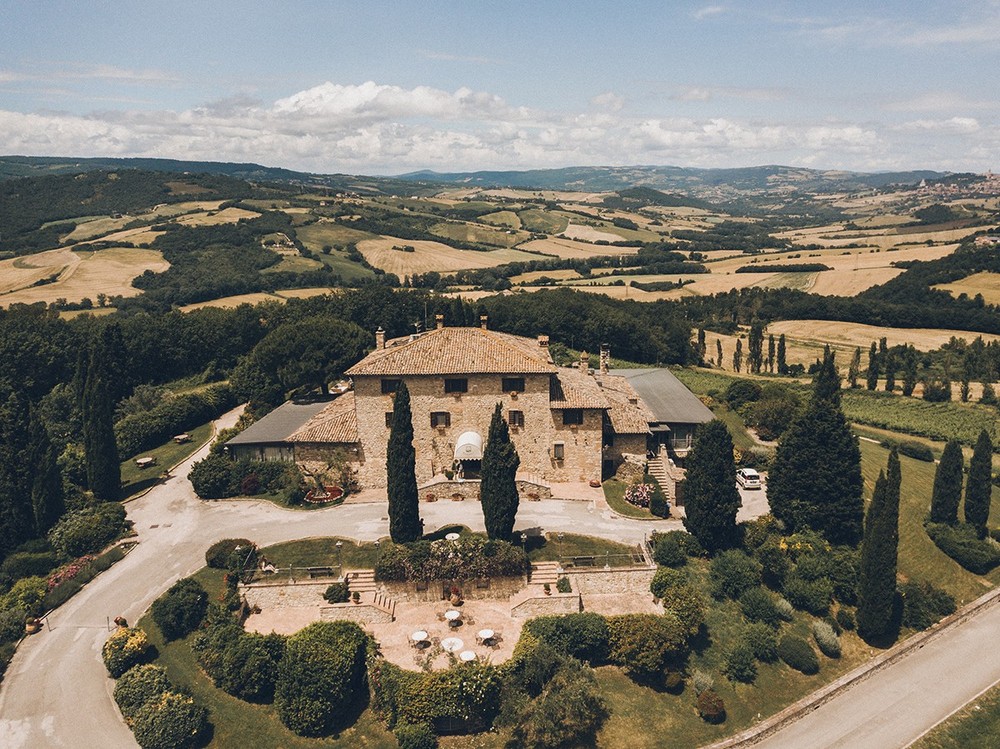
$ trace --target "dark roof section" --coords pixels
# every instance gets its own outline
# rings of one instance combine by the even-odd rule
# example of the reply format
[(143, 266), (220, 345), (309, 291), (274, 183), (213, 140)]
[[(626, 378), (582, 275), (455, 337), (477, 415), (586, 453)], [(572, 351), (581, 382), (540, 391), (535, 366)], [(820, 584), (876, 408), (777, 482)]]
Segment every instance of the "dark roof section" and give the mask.
[(699, 424), (711, 421), (714, 417), (713, 413), (667, 369), (658, 368), (646, 369), (611, 369), (611, 374), (625, 377), (652, 413), (658, 423), (680, 423)]
[(226, 445), (257, 444), (271, 444), (288, 442), (289, 437), (330, 404), (330, 399), (318, 399), (307, 401), (288, 401), (275, 409), (227, 442)]

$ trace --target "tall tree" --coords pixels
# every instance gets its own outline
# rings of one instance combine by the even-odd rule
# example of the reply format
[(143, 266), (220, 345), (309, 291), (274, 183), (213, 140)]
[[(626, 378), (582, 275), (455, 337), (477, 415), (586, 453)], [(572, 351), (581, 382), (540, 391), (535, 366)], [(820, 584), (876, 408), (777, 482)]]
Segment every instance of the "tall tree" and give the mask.
[(30, 428), (30, 403), (23, 393), (8, 391), (0, 402), (0, 557), (4, 556), (20, 544), (34, 535), (34, 524), (31, 503), (31, 469), (26, 460), (27, 444), (27, 435)]
[(742, 340), (737, 337), (735, 344), (735, 348), (733, 356), (733, 369), (738, 373), (741, 371), (743, 359)]
[(512, 533), (519, 504), (519, 499), (516, 484), (516, 472), (520, 463), (518, 454), (510, 438), (509, 427), (502, 414), (502, 404), (497, 402), (491, 421), (482, 459), (480, 495), (487, 536), (492, 539), (509, 540)]
[(986, 430), (982, 430), (977, 440), (969, 466), (969, 471), (966, 483), (964, 513), (966, 522), (976, 527), (981, 535), (985, 535), (990, 508), (991, 492), (992, 442)]
[(763, 352), (764, 330), (763, 326), (759, 321), (754, 321), (751, 326), (748, 338), (748, 344), (747, 363), (749, 371), (756, 374), (760, 374), (763, 363)]
[(862, 496), (861, 456), (858, 444), (840, 408), (839, 377), (836, 372), (832, 354), (827, 354), (814, 382), (814, 392), (809, 405), (781, 437), (770, 473), (768, 498), (772, 513), (792, 531), (808, 527), (821, 532), (833, 543), (856, 545), (862, 537), (864, 510)]
[(934, 476), (929, 521), (936, 523), (956, 524), (957, 520), (958, 509), (961, 497), (963, 480), (964, 458), (960, 441), (952, 440), (946, 444)]
[(858, 378), (860, 373), (861, 353), (861, 348), (857, 347), (853, 355), (849, 365), (848, 376), (849, 388), (854, 389), (858, 387)]
[(897, 367), (896, 359), (891, 350), (884, 356), (885, 367), (885, 392), (893, 392), (895, 385), (896, 365)]
[(419, 539), (422, 534), (422, 522), (419, 515), (418, 494), (415, 472), (415, 450), (413, 444), (414, 436), (409, 393), (405, 383), (401, 383), (393, 399), (393, 410), (387, 449), (387, 489), (390, 538), (396, 543), (408, 543)]
[(904, 349), (902, 392), (904, 396), (911, 396), (918, 381), (917, 360), (915, 348), (911, 345), (907, 345)]
[(685, 527), (710, 552), (732, 547), (737, 541), (736, 515), (740, 504), (740, 497), (736, 487), (732, 437), (722, 421), (715, 419), (697, 428), (687, 461), (684, 491), (686, 516), (684, 520)]
[(120, 463), (114, 431), (113, 416), (115, 403), (113, 394), (120, 391), (119, 381), (120, 373), (114, 370), (115, 353), (107, 335), (98, 334), (92, 344), (87, 359), (86, 372), (82, 380), (81, 410), (83, 421), (83, 439), (86, 464), (88, 488), (100, 499), (113, 500), (119, 498), (121, 487)]
[(868, 390), (872, 391), (876, 390), (879, 376), (879, 365), (877, 347), (875, 342), (872, 342), (869, 352), (867, 373), (866, 374), (866, 385)]
[(706, 342), (706, 333), (704, 328), (699, 328), (697, 334), (697, 341), (698, 359), (699, 363), (703, 365), (705, 361), (705, 357), (707, 349)]
[(960, 382), (960, 397), (962, 402), (966, 404), (969, 400), (970, 394), (970, 378), (967, 371), (964, 371)]
[(881, 641), (891, 634), (896, 586), (899, 535), (898, 530), (901, 475), (898, 455), (895, 449), (890, 453), (886, 475), (881, 472), (876, 482), (871, 504), (866, 517), (859, 574), (857, 620), (859, 633), (866, 641)]
[(786, 345), (785, 336), (782, 332), (779, 337), (777, 347), (777, 370), (780, 375), (788, 375), (788, 367), (786, 357)]
[(723, 365), (723, 349), (721, 339), (716, 339), (716, 344), (717, 358), (716, 362), (717, 366), (721, 368)]
[(38, 413), (32, 408), (30, 415), (28, 442), (25, 458), (32, 474), (30, 494), (35, 537), (44, 536), (63, 514), (65, 510), (62, 476), (57, 463), (57, 451), (53, 445)]
[(775, 369), (775, 339), (773, 334), (768, 334), (767, 371), (773, 374)]

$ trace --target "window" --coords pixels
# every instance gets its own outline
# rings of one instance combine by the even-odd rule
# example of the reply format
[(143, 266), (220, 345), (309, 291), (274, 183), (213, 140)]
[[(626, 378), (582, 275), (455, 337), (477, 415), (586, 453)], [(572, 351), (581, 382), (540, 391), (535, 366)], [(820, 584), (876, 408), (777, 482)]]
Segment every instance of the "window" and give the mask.
[(444, 381), (444, 389), (445, 393), (464, 393), (468, 391), (468, 380), (465, 378), (446, 378)]
[(508, 424), (512, 427), (524, 428), (524, 412), (517, 410), (510, 410), (508, 417)]
[(503, 392), (525, 392), (525, 379), (522, 377), (504, 377), (502, 380), (502, 388)]
[(581, 425), (583, 422), (583, 413), (582, 409), (563, 409), (562, 413), (563, 417), (563, 425)]
[(556, 442), (553, 446), (553, 459), (560, 461), (564, 459), (564, 454), (565, 446), (563, 442)]
[(430, 415), (430, 423), (432, 428), (441, 427), (450, 427), (450, 412), (432, 412)]
[(381, 390), (382, 394), (392, 394), (398, 391), (401, 381), (398, 379), (381, 379)]
[(385, 425), (388, 429), (392, 426), (393, 412), (385, 412)]

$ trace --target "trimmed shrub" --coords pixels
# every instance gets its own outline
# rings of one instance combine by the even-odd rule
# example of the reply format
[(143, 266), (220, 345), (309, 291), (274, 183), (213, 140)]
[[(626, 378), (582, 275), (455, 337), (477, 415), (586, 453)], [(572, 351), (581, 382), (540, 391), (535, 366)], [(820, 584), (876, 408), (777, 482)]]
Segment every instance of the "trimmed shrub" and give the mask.
[(523, 549), (505, 541), (484, 539), (480, 536), (469, 535), (453, 542), (444, 540), (420, 541), (406, 545), (387, 543), (381, 545), (379, 558), (375, 567), (375, 577), (377, 581), (436, 580), (468, 580), (486, 577), (508, 577), (522, 575), (527, 566), (527, 558)]
[(762, 579), (765, 585), (774, 589), (780, 589), (783, 585), (791, 565), (785, 553), (781, 548), (778, 539), (769, 538), (754, 550), (754, 558), (761, 564), (762, 572)]
[(350, 592), (349, 587), (346, 583), (338, 582), (330, 585), (324, 593), (323, 598), (329, 603), (344, 603), (348, 601), (350, 597)]
[(778, 643), (778, 656), (786, 664), (796, 670), (808, 675), (819, 673), (819, 662), (814, 650), (806, 641), (799, 637), (792, 635), (784, 635)]
[(822, 621), (814, 621), (812, 624), (812, 634), (821, 652), (826, 656), (830, 658), (839, 658), (841, 654), (841, 646), (838, 637), (836, 633), (829, 623)]
[(919, 630), (927, 629), (944, 616), (954, 613), (956, 606), (954, 598), (946, 592), (926, 582), (909, 581), (900, 586), (899, 590), (903, 603), (902, 625)]
[(977, 574), (986, 574), (1000, 564), (1000, 550), (988, 540), (980, 539), (976, 527), (966, 524), (952, 525), (928, 523), (926, 527), (929, 536), (942, 551), (966, 569)]
[(536, 749), (562, 749), (566, 747), (591, 746), (598, 731), (609, 715), (607, 707), (599, 692), (591, 669), (571, 661), (561, 667), (538, 698), (528, 701), (517, 718), (507, 747), (514, 749), (529, 747)]
[(49, 539), (53, 547), (66, 557), (76, 558), (99, 551), (120, 536), (127, 529), (126, 512), (123, 506), (116, 502), (101, 502), (67, 513), (49, 532)]
[(670, 516), (670, 505), (658, 482), (654, 481), (654, 487), (652, 495), (650, 499), (649, 509), (651, 514), (657, 517), (666, 518)]
[(282, 723), (297, 734), (305, 736), (318, 736), (332, 732), (350, 712), (353, 704), (359, 695), (369, 693), (365, 684), (365, 659), (367, 638), (361, 628), (351, 621), (315, 622), (287, 639), (284, 656), (281, 660), (275, 691), (275, 706)]
[(665, 612), (673, 614), (680, 622), (689, 637), (697, 634), (705, 620), (706, 604), (701, 592), (693, 585), (685, 581), (671, 586), (663, 590), (661, 597)]
[(561, 576), (557, 581), (556, 586), (557, 592), (564, 593), (571, 593), (572, 589), (571, 582), (567, 576)]
[(777, 634), (773, 628), (761, 622), (749, 624), (744, 634), (743, 640), (749, 648), (757, 660), (767, 663), (772, 663), (778, 660), (777, 646), (778, 642)]
[(708, 689), (699, 693), (696, 700), (696, 706), (700, 717), (708, 723), (717, 724), (724, 722), (726, 718), (726, 713), (724, 701), (713, 689)]
[(754, 682), (757, 676), (756, 658), (750, 647), (744, 642), (739, 642), (726, 655), (724, 670), (725, 675), (731, 680), (749, 684)]
[(230, 496), (230, 487), (234, 466), (234, 462), (224, 455), (211, 454), (202, 460), (195, 463), (189, 473), (189, 478), (198, 497), (202, 499), (219, 499)]
[(22, 611), (15, 609), (4, 609), (0, 611), (0, 643), (17, 642), (24, 634), (25, 629), (26, 614)]
[(895, 446), (900, 454), (920, 461), (934, 463), (934, 453), (930, 446), (925, 444), (913, 441), (904, 441)]
[(228, 647), (246, 634), (230, 613), (217, 604), (212, 604), (205, 619), (211, 619), (217, 616), (221, 617), (218, 622), (199, 632), (192, 639), (192, 649), (195, 653), (199, 664), (218, 687), (225, 677), (225, 671), (223, 665), (223, 657)]
[(133, 720), (132, 729), (137, 742), (142, 749), (185, 749), (199, 745), (208, 729), (207, 710), (196, 704), (192, 697), (174, 692), (166, 692), (157, 699), (146, 703), (136, 714)]
[(630, 614), (606, 617), (609, 636), (609, 662), (620, 667), (625, 673), (634, 679), (645, 681), (660, 677), (667, 663), (681, 661), (687, 654), (687, 633), (677, 617), (670, 614), (659, 615), (651, 614)]
[(794, 614), (794, 608), (788, 600), (779, 596), (775, 602), (775, 609), (780, 617), (784, 621), (792, 621)]
[(738, 599), (744, 592), (761, 584), (762, 568), (759, 563), (740, 550), (728, 550), (721, 553), (712, 560), (710, 568), (710, 583), (713, 596), (720, 599), (727, 598)]
[(775, 628), (780, 625), (781, 619), (771, 594), (761, 587), (757, 587), (746, 591), (739, 599), (743, 615), (751, 622), (761, 622)]
[(856, 620), (853, 612), (847, 608), (841, 607), (836, 611), (836, 620), (843, 630), (853, 631), (856, 626)]
[(783, 591), (787, 599), (794, 607), (816, 615), (823, 615), (828, 612), (833, 593), (833, 583), (827, 578), (820, 578), (813, 580), (808, 580), (798, 576), (796, 571), (786, 582)]
[(681, 585), (687, 584), (688, 579), (684, 572), (665, 567), (660, 567), (655, 572), (650, 585), (650, 592), (657, 598), (663, 598), (668, 589)]
[(704, 556), (705, 550), (694, 536), (687, 531), (678, 529), (669, 531), (663, 533), (654, 531), (651, 537), (651, 541), (654, 547), (654, 557), (656, 548), (661, 542), (668, 540), (679, 545), (686, 555), (690, 557), (699, 557)]
[(226, 692), (240, 699), (251, 702), (268, 703), (273, 699), (275, 684), (278, 678), (279, 664), (284, 651), (285, 637), (276, 634), (266, 635), (245, 632), (243, 635), (231, 641), (222, 653), (221, 666), (222, 678), (216, 683)]
[(743, 546), (749, 551), (754, 551), (771, 539), (777, 542), (777, 538), (780, 534), (779, 523), (773, 515), (768, 514), (738, 524), (742, 532)]
[(562, 616), (543, 616), (528, 620), (523, 628), (539, 640), (553, 647), (558, 652), (594, 664), (604, 663), (608, 657), (609, 637), (609, 626), (604, 617), (595, 613), (584, 612)]
[(438, 740), (430, 726), (425, 723), (418, 724), (400, 724), (394, 729), (394, 734), (401, 749), (438, 749)]
[(11, 584), (18, 579), (26, 577), (46, 576), (59, 565), (57, 555), (50, 551), (36, 553), (28, 552), (16, 552), (9, 555), (0, 566), (0, 584)]
[(208, 594), (200, 584), (192, 578), (185, 578), (177, 582), (153, 603), (151, 609), (151, 616), (167, 641), (183, 638), (195, 630), (200, 624), (206, 613), (208, 602)]
[(171, 690), (171, 684), (167, 677), (164, 668), (151, 664), (147, 664), (132, 667), (119, 678), (114, 689), (114, 698), (127, 722), (131, 724), (132, 720), (141, 708), (154, 699), (158, 700), (163, 694)]
[(199, 392), (170, 397), (151, 409), (129, 415), (117, 422), (115, 431), (119, 454), (123, 459), (163, 444), (174, 435), (187, 431), (216, 418), (236, 405), (236, 400), (227, 384), (216, 384)]
[(667, 567), (681, 567), (687, 563), (687, 554), (675, 538), (662, 538), (656, 543), (653, 554), (654, 560), (657, 564)]
[(138, 628), (127, 628), (121, 627), (112, 632), (102, 649), (102, 656), (108, 672), (112, 677), (117, 678), (134, 666), (145, 663), (155, 657), (155, 649), (149, 641), (144, 631)]
[(47, 580), (42, 577), (27, 577), (16, 581), (8, 592), (0, 597), (0, 610), (6, 609), (18, 611), (23, 621), (26, 616), (39, 616), (42, 612), (42, 605), (47, 589)]
[(255, 545), (250, 539), (241, 538), (230, 538), (228, 539), (223, 539), (212, 544), (205, 554), (206, 563), (210, 568), (217, 569), (227, 570), (231, 568), (232, 556), (237, 547), (247, 548)]

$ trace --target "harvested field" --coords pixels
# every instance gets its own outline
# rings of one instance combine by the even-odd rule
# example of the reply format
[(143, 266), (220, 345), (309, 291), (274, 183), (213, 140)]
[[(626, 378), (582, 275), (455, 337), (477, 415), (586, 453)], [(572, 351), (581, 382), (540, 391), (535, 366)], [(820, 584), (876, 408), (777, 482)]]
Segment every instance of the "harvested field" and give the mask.
[(65, 310), (59, 312), (59, 317), (63, 319), (72, 319), (84, 315), (91, 315), (98, 317), (109, 315), (117, 311), (115, 307), (97, 307), (87, 310)]
[(310, 288), (306, 288), (279, 290), (274, 293), (279, 296), (288, 299), (295, 298), (308, 298), (316, 296), (339, 293), (338, 289), (323, 287), (314, 287)]
[(101, 217), (93, 220), (78, 224), (74, 230), (62, 238), (63, 243), (69, 243), (89, 240), (122, 230), (126, 225), (136, 220), (149, 221), (177, 216), (198, 211), (210, 211), (215, 210), (225, 201), (192, 201), (179, 203), (161, 204), (146, 212), (133, 215), (125, 215), (120, 218)]
[(444, 222), (433, 225), (430, 229), (431, 233), (446, 239), (509, 248), (527, 240), (530, 236), (527, 232), (510, 230), (515, 232), (509, 235), (508, 230), (469, 223), (459, 223)]
[(258, 292), (232, 296), (183, 306), (178, 309), (183, 312), (188, 312), (200, 309), (209, 308), (224, 308), (228, 309), (235, 308), (243, 304), (255, 305), (267, 301), (275, 301), (281, 303), (287, 301), (284, 297), (262, 292)]
[(1000, 335), (972, 333), (968, 331), (915, 328), (892, 328), (845, 322), (816, 320), (777, 321), (768, 326), (768, 332), (777, 336), (785, 332), (786, 338), (819, 346), (829, 344), (853, 351), (856, 346), (866, 352), (871, 343), (885, 337), (889, 346), (906, 343), (914, 345), (919, 351), (928, 351), (939, 347), (954, 337), (963, 338), (970, 342), (981, 335), (985, 341), (1000, 340)]
[[(96, 252), (73, 252), (68, 249), (53, 250), (22, 258), (0, 261), (0, 305), (6, 306), (16, 303), (52, 302), (61, 297), (72, 303), (88, 298), (96, 301), (97, 295), (102, 293), (108, 296), (136, 296), (141, 291), (131, 286), (131, 281), (145, 271), (164, 272), (169, 266), (159, 251), (131, 248), (110, 248)], [(38, 286), (31, 285), (46, 278), (56, 278), (53, 282)]]
[(967, 277), (951, 283), (937, 285), (933, 288), (944, 290), (957, 297), (962, 294), (966, 294), (971, 298), (978, 294), (982, 295), (985, 303), (995, 305), (1000, 304), (1000, 273), (982, 272)]
[[(614, 256), (636, 254), (638, 247), (616, 247), (608, 245), (596, 245), (559, 238), (548, 238), (546, 239), (534, 240), (521, 245), (520, 249), (554, 256), (565, 259), (574, 259), (610, 255)], [(539, 259), (537, 256), (531, 259)]]
[(152, 243), (155, 239), (166, 232), (154, 230), (149, 227), (139, 227), (116, 232), (101, 237), (101, 241), (130, 243), (139, 246), (147, 246)]
[(609, 231), (603, 231), (594, 227), (571, 223), (570, 222), (562, 234), (569, 238), (591, 242), (602, 241), (614, 242), (621, 241), (622, 237)]
[[(376, 239), (369, 239), (358, 243), (358, 249), (371, 265), (402, 277), (406, 275), (435, 271), (443, 274), (465, 269), (486, 268), (517, 261), (538, 260), (538, 256), (516, 250), (505, 249), (488, 252), (481, 252), (457, 249), (441, 243), (422, 240), (407, 240), (385, 236)], [(392, 246), (413, 246), (414, 252), (392, 250)]]
[(534, 271), (521, 274), (510, 278), (511, 283), (514, 284), (533, 281), (543, 277), (546, 277), (558, 280), (580, 279), (581, 277), (578, 272), (572, 269), (559, 269), (561, 270), (539, 271)]
[(824, 271), (814, 274), (815, 278), (811, 286), (804, 289), (814, 294), (837, 296), (854, 296), (874, 286), (884, 284), (904, 272), (902, 269), (886, 267), (887, 268), (872, 268), (849, 272), (841, 271)]
[(176, 223), (191, 227), (208, 226), (213, 226), (237, 222), (243, 219), (257, 218), (262, 214), (234, 207), (230, 207), (218, 212), (200, 212), (187, 215), (177, 218)]

